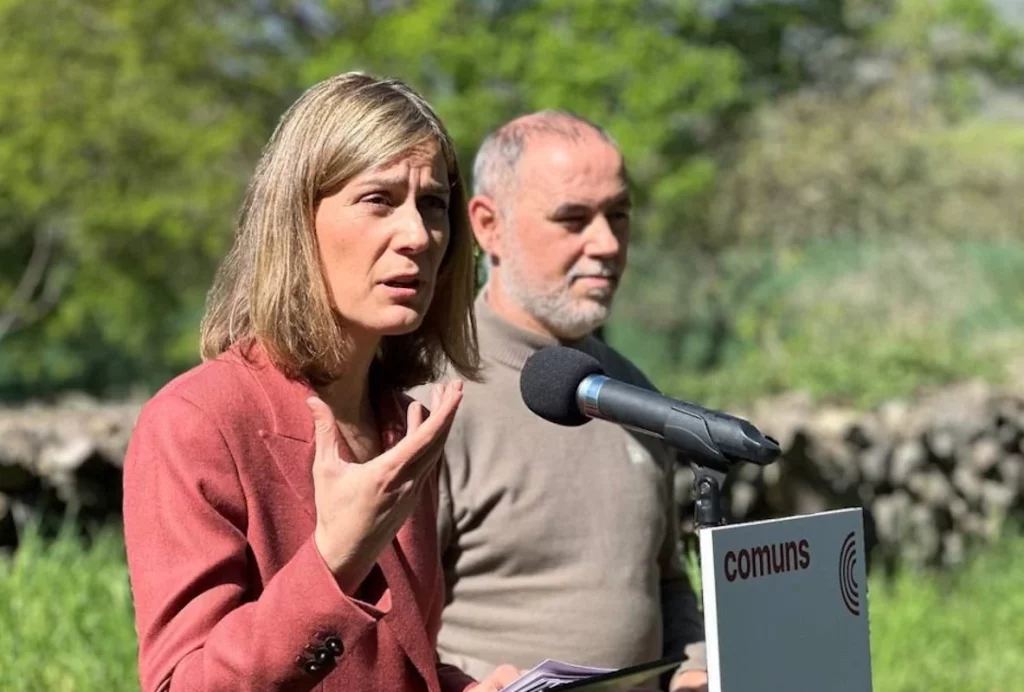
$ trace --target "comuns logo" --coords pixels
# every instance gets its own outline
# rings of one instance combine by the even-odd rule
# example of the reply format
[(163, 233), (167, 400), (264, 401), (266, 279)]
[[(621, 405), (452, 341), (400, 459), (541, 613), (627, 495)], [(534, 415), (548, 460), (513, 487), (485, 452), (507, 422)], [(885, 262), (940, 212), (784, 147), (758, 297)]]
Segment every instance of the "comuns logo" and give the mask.
[(839, 584), (840, 594), (845, 607), (852, 615), (860, 616), (860, 601), (859, 586), (854, 575), (857, 559), (855, 533), (851, 531), (845, 538), (841, 547), (839, 561)]

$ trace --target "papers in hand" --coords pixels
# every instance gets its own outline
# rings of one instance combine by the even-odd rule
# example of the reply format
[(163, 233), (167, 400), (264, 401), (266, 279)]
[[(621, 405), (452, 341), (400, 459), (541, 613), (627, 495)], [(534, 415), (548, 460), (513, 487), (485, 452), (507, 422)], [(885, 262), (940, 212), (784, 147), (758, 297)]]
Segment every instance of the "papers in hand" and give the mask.
[(585, 679), (597, 675), (613, 672), (615, 669), (580, 666), (555, 660), (547, 659), (504, 688), (502, 692), (535, 692), (551, 689), (560, 685)]
[(634, 692), (642, 685), (648, 684), (659, 675), (674, 669), (685, 659), (685, 655), (680, 653), (665, 658), (619, 669), (612, 669), (580, 666), (548, 659), (525, 674), (504, 689), (503, 692), (536, 692), (542, 690), (557, 689), (561, 692)]

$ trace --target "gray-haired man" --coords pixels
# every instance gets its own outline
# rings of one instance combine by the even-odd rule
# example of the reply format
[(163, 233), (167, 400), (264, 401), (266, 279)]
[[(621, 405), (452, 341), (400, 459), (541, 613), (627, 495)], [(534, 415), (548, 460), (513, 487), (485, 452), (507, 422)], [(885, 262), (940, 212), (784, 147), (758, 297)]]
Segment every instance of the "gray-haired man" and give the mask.
[(570, 345), (596, 356), (611, 377), (651, 387), (637, 367), (590, 334), (606, 321), (626, 261), (631, 209), (623, 159), (611, 138), (600, 128), (570, 113), (540, 112), (512, 120), (487, 137), (477, 154), (469, 212), (475, 235), (488, 260), (488, 280), (475, 305), (484, 370), (482, 383), (468, 383), (448, 441), (442, 474), (439, 528), (448, 592), (439, 643), (441, 658), (476, 676), (504, 661), (526, 669), (547, 658), (605, 667), (625, 667), (684, 650), (688, 657), (671, 681), (671, 690), (704, 690), (707, 682), (702, 620), (677, 551), (677, 519), (672, 490), (673, 452), (652, 438), (637, 436), (614, 424), (598, 420), (579, 428), (559, 427), (528, 412), (517, 389), (521, 368), (530, 354), (547, 345)]

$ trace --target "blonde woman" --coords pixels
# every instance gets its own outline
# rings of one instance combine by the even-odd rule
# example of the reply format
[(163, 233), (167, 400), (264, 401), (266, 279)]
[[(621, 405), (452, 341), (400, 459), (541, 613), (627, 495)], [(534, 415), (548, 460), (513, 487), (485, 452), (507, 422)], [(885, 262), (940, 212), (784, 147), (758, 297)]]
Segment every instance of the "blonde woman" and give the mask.
[(435, 530), (438, 460), (462, 392), (460, 382), (435, 389), (429, 412), (399, 391), (435, 378), (447, 362), (465, 378), (476, 378), (478, 361), (472, 316), (473, 256), (458, 162), (446, 129), (424, 100), (401, 82), (348, 73), (313, 86), (286, 112), (261, 158), (241, 208), (233, 247), (216, 274), (201, 332), (203, 364), (171, 381), (142, 409), (124, 467), (124, 516), (129, 572), (135, 601), (141, 683), (144, 690), (241, 690), (407, 691), (497, 690), (516, 676), (516, 669), (503, 665), (480, 684), (439, 661), (434, 650), (444, 596)]

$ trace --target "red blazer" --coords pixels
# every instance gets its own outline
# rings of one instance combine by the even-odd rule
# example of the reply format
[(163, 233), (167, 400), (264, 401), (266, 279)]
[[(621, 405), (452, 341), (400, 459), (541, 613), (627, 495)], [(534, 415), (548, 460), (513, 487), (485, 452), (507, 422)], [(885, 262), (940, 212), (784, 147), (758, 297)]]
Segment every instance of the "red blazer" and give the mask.
[[(444, 595), (436, 532), (437, 477), (425, 484), (420, 504), (355, 595), (343, 593), (314, 546), (315, 511), (311, 471), (314, 451), (312, 415), (304, 402), (313, 392), (306, 384), (288, 379), (256, 348), (248, 361), (234, 349), (176, 378), (144, 406), (130, 442), (124, 465), (124, 526), (139, 645), (139, 673), (143, 690), (277, 690), (462, 692), (474, 683), (460, 671), (438, 663), (435, 647)], [(384, 448), (392, 446), (404, 435), (405, 409), (410, 400), (390, 392), (380, 396), (377, 410)]]

